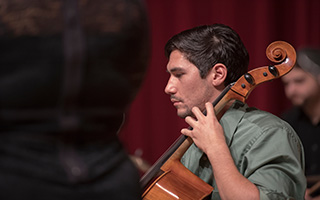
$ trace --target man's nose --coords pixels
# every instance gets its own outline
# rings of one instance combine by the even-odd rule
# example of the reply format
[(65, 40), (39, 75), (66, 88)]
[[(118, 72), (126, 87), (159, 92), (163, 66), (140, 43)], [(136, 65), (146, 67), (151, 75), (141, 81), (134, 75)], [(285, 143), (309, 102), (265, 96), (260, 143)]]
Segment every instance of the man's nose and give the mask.
[(168, 81), (168, 82), (165, 88), (165, 93), (170, 95), (176, 93), (176, 88), (173, 83), (172, 79), (170, 78)]
[(292, 84), (287, 84), (285, 87), (285, 92), (288, 98), (289, 97), (290, 99), (291, 95), (295, 92), (295, 86)]

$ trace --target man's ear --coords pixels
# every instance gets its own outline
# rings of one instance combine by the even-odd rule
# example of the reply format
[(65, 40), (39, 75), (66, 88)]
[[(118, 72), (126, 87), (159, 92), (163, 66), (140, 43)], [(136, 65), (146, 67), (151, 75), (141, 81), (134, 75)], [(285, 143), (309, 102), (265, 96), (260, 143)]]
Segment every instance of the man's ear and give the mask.
[(213, 85), (214, 86), (216, 87), (223, 86), (224, 89), (224, 82), (227, 76), (227, 69), (225, 65), (221, 63), (218, 63), (214, 65), (209, 73), (209, 75), (208, 77)]

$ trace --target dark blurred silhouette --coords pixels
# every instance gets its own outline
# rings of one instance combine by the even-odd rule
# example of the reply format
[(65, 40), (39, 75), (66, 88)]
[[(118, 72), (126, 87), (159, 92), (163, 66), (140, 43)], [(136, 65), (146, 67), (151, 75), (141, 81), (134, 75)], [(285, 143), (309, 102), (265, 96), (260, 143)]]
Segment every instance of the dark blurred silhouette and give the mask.
[[(307, 48), (302, 48), (297, 51), (297, 62), (292, 71), (283, 77), (282, 78), (283, 84), (284, 82), (285, 93), (288, 99), (292, 102), (293, 106), (292, 108), (283, 114), (283, 118), (291, 124), (301, 139), (305, 150), (306, 164), (306, 174), (308, 182), (308, 187), (306, 195), (306, 199), (320, 199), (320, 192), (313, 192), (313, 196), (317, 196), (317, 198), (313, 198), (309, 195), (310, 187), (318, 181), (320, 184), (320, 161), (319, 157), (320, 153), (320, 49), (316, 48), (306, 47)], [(319, 176), (318, 180), (314, 177)]]
[(92, 1), (80, 0), (0, 0), (0, 152), (0, 199), (69, 199), (140, 199), (139, 174), (118, 140), (117, 133), (124, 119), (124, 114), (135, 96), (144, 77), (149, 57), (149, 44), (148, 21), (143, 1), (139, 0), (98, 0)]

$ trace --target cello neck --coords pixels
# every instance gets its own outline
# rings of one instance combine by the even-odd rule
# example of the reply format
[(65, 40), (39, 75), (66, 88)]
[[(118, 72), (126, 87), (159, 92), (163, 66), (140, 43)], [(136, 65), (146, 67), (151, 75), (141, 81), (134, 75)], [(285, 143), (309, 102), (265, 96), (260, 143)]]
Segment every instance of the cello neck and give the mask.
[[(140, 180), (140, 184), (142, 188), (143, 188), (147, 187), (151, 180), (159, 174), (161, 173), (161, 167), (170, 159), (178, 159), (180, 160), (183, 155), (193, 142), (192, 139), (184, 135), (180, 135), (179, 137), (166, 151), (155, 163), (142, 177)], [(228, 92), (233, 85), (233, 83), (227, 86), (215, 100), (212, 104), (215, 108), (216, 113), (220, 111), (222, 108), (221, 109), (217, 109), (217, 108), (222, 106), (215, 107), (219, 102), (223, 102), (221, 100)], [(204, 111), (204, 114), (206, 114), (206, 111)], [(189, 127), (190, 130), (193, 127)]]

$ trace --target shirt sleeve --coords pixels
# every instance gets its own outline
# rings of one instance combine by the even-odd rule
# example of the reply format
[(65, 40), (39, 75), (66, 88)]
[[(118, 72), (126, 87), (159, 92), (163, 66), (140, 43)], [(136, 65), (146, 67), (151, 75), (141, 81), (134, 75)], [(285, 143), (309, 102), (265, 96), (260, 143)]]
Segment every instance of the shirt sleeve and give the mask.
[(257, 186), (260, 192), (260, 199), (304, 199), (306, 184), (304, 173), (304, 163), (303, 148), (299, 139), (293, 130), (287, 126), (281, 127), (271, 127), (262, 132), (261, 134), (252, 145), (252, 146), (245, 154), (242, 163), (244, 174), (247, 178)]

